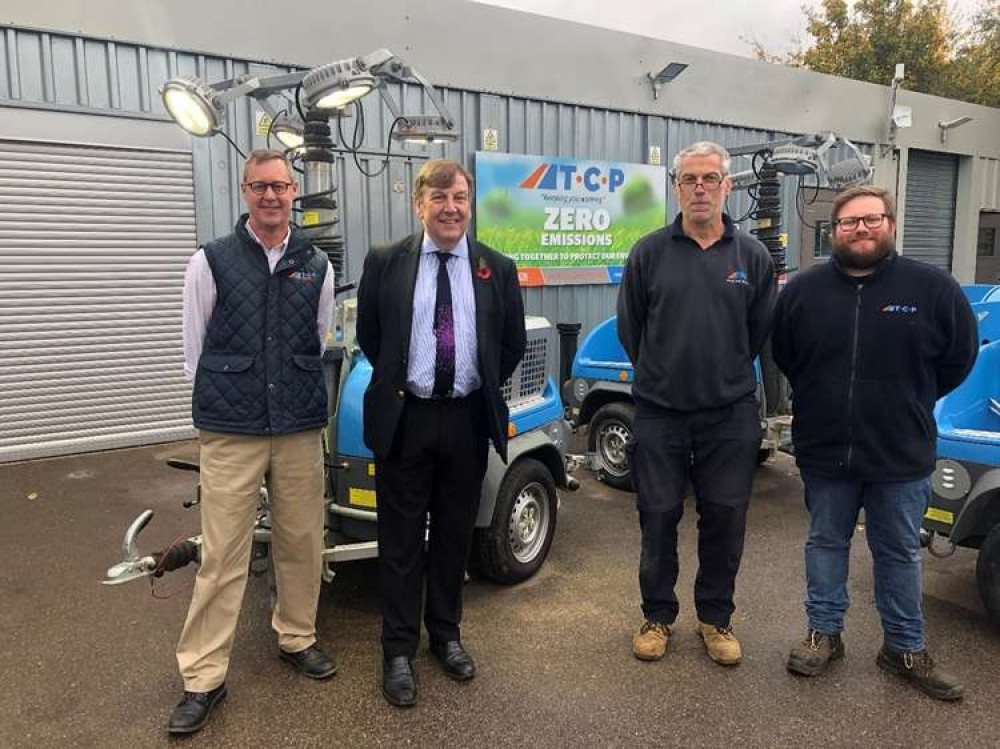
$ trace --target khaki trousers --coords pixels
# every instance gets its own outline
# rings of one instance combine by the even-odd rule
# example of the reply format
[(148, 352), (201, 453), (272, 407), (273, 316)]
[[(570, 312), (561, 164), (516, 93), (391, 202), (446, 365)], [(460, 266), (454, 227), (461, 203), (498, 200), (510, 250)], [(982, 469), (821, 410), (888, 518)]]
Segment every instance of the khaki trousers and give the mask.
[(315, 622), (321, 578), (324, 537), (323, 469), (321, 429), (271, 437), (200, 431), (202, 557), (186, 622), (175, 653), (186, 691), (206, 692), (224, 683), (248, 572), (260, 485), (266, 473), (272, 522), (271, 547), (277, 582), (277, 603), (271, 619), (281, 650), (298, 652), (315, 643)]

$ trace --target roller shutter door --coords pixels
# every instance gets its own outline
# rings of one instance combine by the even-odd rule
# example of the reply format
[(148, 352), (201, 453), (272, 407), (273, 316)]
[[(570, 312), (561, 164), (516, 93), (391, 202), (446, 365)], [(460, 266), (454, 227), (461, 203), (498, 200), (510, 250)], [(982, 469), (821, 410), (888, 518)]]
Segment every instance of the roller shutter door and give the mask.
[(903, 252), (906, 256), (932, 264), (950, 272), (952, 261), (957, 190), (958, 164), (956, 157), (945, 154), (915, 150), (911, 150), (909, 154), (906, 193), (905, 230), (903, 234)]
[(193, 436), (190, 418), (190, 387), (183, 377), (181, 329), (183, 272), (196, 243), (192, 166), (190, 153), (0, 140), (0, 394), (0, 462), (159, 442)]

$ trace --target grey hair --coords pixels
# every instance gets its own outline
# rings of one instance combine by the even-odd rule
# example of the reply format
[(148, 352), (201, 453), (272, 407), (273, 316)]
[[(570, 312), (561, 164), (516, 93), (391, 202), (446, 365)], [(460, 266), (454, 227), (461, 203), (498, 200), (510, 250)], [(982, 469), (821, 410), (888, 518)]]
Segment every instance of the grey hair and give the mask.
[(722, 164), (723, 177), (730, 173), (731, 158), (728, 151), (722, 146), (714, 142), (708, 141), (699, 141), (683, 149), (676, 154), (673, 160), (670, 176), (674, 181), (680, 169), (682, 161), (686, 158), (696, 156), (709, 156), (716, 155), (720, 157)]

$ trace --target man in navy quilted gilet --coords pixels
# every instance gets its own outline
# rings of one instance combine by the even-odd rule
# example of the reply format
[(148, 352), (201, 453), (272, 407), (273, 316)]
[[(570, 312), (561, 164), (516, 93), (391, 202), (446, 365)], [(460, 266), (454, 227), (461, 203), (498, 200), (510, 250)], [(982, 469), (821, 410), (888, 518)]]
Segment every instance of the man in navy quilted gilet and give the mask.
[(168, 731), (175, 735), (201, 730), (215, 705), (226, 696), (225, 681), (233, 639), (246, 582), (260, 487), (266, 474), (272, 522), (271, 549), (279, 594), (272, 619), (281, 658), (309, 677), (322, 680), (335, 674), (336, 663), (316, 645), (315, 624), (324, 545), (323, 466), (321, 431), (327, 420), (327, 401), (321, 361), (334, 303), (334, 274), (326, 256), (288, 223), (298, 186), (282, 152), (258, 149), (247, 157), (240, 190), (250, 212), (240, 217), (232, 234), (206, 244), (193, 255), (186, 271), (184, 287), (184, 348), (186, 377), (194, 380), (193, 417), (200, 439), (202, 544), (200, 565), (188, 614), (176, 652), (185, 694), (170, 716)]

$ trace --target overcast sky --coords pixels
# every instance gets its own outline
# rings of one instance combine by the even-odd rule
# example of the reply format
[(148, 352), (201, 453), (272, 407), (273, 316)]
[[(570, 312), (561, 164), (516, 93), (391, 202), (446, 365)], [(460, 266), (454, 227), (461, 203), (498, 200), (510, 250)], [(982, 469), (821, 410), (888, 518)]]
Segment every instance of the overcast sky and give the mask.
[[(772, 53), (783, 53), (795, 46), (793, 39), (806, 40), (803, 4), (819, 8), (820, 0), (759, 0), (718, 2), (704, 5), (687, 0), (473, 0), (488, 4), (497, 5), (629, 32), (748, 57), (752, 57), (752, 47), (745, 39), (757, 39)], [(965, 18), (982, 5), (983, 0), (951, 0), (950, 5)]]

